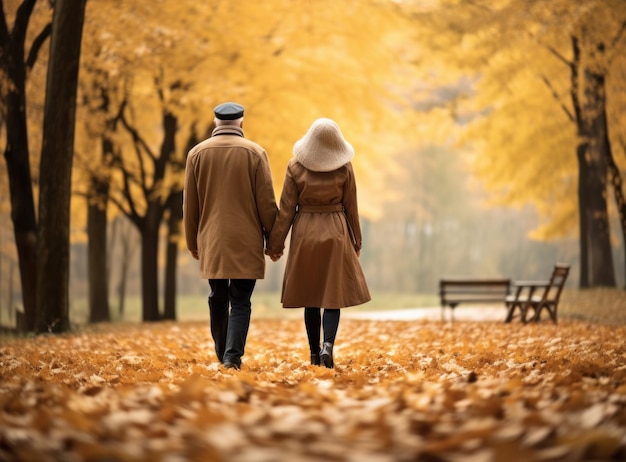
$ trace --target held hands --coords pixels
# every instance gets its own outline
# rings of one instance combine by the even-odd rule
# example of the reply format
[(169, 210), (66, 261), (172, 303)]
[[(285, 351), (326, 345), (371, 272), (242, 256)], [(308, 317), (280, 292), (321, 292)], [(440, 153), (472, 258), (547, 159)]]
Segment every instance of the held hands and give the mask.
[(265, 254), (269, 256), (273, 262), (274, 262), (278, 261), (283, 254), (283, 252), (277, 253), (272, 253), (266, 249), (265, 252)]

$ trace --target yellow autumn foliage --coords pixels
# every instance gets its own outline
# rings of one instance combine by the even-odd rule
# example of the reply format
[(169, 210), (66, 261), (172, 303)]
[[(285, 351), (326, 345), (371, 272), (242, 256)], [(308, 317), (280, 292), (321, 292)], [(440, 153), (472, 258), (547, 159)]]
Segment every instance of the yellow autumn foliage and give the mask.
[[(162, 137), (160, 119), (165, 110), (178, 117), (176, 156), (180, 160), (186, 151), (186, 144), (192, 125), (203, 138), (212, 123), (214, 105), (235, 99), (246, 107), (245, 135), (264, 146), (269, 154), (278, 194), (293, 145), (317, 117), (334, 118), (357, 151), (354, 162), (361, 187), (362, 214), (377, 218), (387, 195), (387, 176), (391, 155), (414, 141), (415, 114), (404, 94), (406, 85), (414, 81), (415, 69), (402, 58), (408, 47), (404, 33), (411, 30), (412, 24), (388, 2), (317, 0), (313, 2), (274, 0), (263, 2), (246, 0), (239, 2), (186, 2), (174, 4), (162, 1), (152, 2), (149, 7), (128, 1), (100, 1), (88, 5), (84, 36), (83, 89), (91, 102), (83, 108), (80, 149), (89, 159), (98, 158), (97, 134), (105, 133), (103, 118), (113, 116), (125, 98), (133, 120), (154, 153), (158, 153)], [(143, 178), (128, 138), (119, 127), (113, 139), (122, 147), (127, 169), (139, 183), (133, 197), (141, 204), (141, 185), (150, 186), (151, 162), (143, 161)], [(103, 112), (99, 106), (100, 97), (89, 90), (90, 80), (98, 78), (109, 92), (111, 107)], [(172, 187), (180, 183), (181, 173), (169, 169), (159, 189), (165, 198)], [(89, 172), (98, 171), (98, 163), (77, 162)], [(121, 188), (121, 176), (112, 176), (113, 193)], [(76, 187), (85, 189), (82, 178)]]
[[(624, 58), (626, 3), (614, 0), (596, 0), (577, 2), (565, 0), (521, 2), (507, 0), (467, 2), (452, 0), (425, 2), (407, 0), (399, 3), (420, 23), (419, 36), (423, 42), (439, 32), (424, 55), (436, 62), (437, 78), (459, 79), (462, 75), (474, 78), (471, 92), (459, 102), (460, 109), (450, 115), (460, 123), (449, 132), (472, 160), (474, 169), (491, 193), (491, 203), (518, 206), (533, 204), (541, 215), (541, 223), (531, 236), (542, 239), (576, 235), (578, 218), (576, 146), (579, 142), (572, 98), (578, 98), (584, 111), (587, 103), (583, 84), (576, 90), (572, 82), (573, 76), (580, 83), (586, 78), (586, 69), (605, 75), (608, 128), (613, 154), (624, 175), (626, 164), (623, 125), (626, 112)], [(578, 38), (579, 56), (575, 57), (572, 45), (573, 37)], [(583, 118), (593, 115), (582, 113)]]

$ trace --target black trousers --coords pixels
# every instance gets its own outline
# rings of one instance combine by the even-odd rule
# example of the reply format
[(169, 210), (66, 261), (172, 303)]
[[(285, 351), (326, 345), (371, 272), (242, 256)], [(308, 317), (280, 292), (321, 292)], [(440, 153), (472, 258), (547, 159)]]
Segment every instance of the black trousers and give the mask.
[(340, 309), (324, 309), (322, 316), (320, 307), (306, 307), (304, 310), (304, 318), (308, 341), (311, 354), (318, 354), (320, 351), (320, 328), (323, 327), (323, 341), (334, 344), (338, 329), (340, 318)]
[(211, 290), (208, 300), (210, 315), (210, 327), (215, 346), (215, 351), (220, 362), (228, 361), (240, 366), (242, 357), (245, 351), (245, 347), (251, 316), (251, 297), (256, 283), (255, 279), (208, 279)]

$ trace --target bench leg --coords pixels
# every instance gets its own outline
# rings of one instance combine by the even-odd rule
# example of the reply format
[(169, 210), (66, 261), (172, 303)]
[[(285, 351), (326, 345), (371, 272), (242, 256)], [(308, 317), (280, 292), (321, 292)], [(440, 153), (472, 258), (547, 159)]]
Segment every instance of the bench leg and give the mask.
[(550, 315), (552, 320), (554, 324), (557, 324), (557, 306), (553, 306), (550, 310), (549, 308)]
[(531, 320), (534, 322), (539, 322), (540, 320), (542, 310), (544, 307), (545, 306), (541, 304), (537, 304), (532, 307), (536, 310), (535, 311), (533, 318)]
[[(458, 304), (451, 304), (449, 307), (451, 311), (451, 322), (454, 322), (454, 310), (457, 305)], [(441, 313), (441, 321), (444, 322), (445, 320), (445, 315), (444, 317), (445, 311), (445, 306), (442, 306)]]
[(528, 301), (520, 306), (521, 316), (521, 320), (524, 324), (528, 322), (527, 317), (529, 309), (532, 305), (530, 301)]
[(509, 324), (512, 320), (514, 316), (515, 308), (519, 307), (519, 303), (512, 303), (507, 305), (508, 310), (507, 315), (504, 322)]
[(540, 319), (540, 311), (545, 308), (545, 309), (548, 313), (550, 318), (554, 324), (557, 324), (556, 308), (557, 307), (547, 303), (545, 303), (537, 307), (537, 312), (534, 320), (538, 322)]

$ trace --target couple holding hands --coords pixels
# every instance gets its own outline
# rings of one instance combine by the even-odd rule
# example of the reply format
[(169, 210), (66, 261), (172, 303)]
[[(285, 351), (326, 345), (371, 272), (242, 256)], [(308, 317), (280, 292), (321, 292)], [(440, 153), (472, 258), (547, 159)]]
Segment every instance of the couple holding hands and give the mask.
[(325, 118), (317, 119), (293, 148), (293, 157), (288, 164), (278, 210), (275, 198), (267, 153), (262, 147), (244, 137), (243, 128), (244, 107), (228, 102), (214, 108), (216, 127), (210, 136), (189, 151), (185, 174), (183, 210), (187, 247), (200, 264), (200, 277), (209, 280), (210, 326), (218, 359), (228, 368), (240, 369), (251, 316), (251, 296), (257, 279), (264, 279), (265, 253), (275, 262), (282, 256), (287, 235), (292, 232), (284, 275), (281, 300), (284, 308), (304, 308), (304, 319), (312, 364), (334, 368), (333, 349), (339, 324), (341, 308), (362, 304), (371, 299), (358, 258), (361, 246), (356, 184), (351, 162), (355, 152), (335, 122)]

